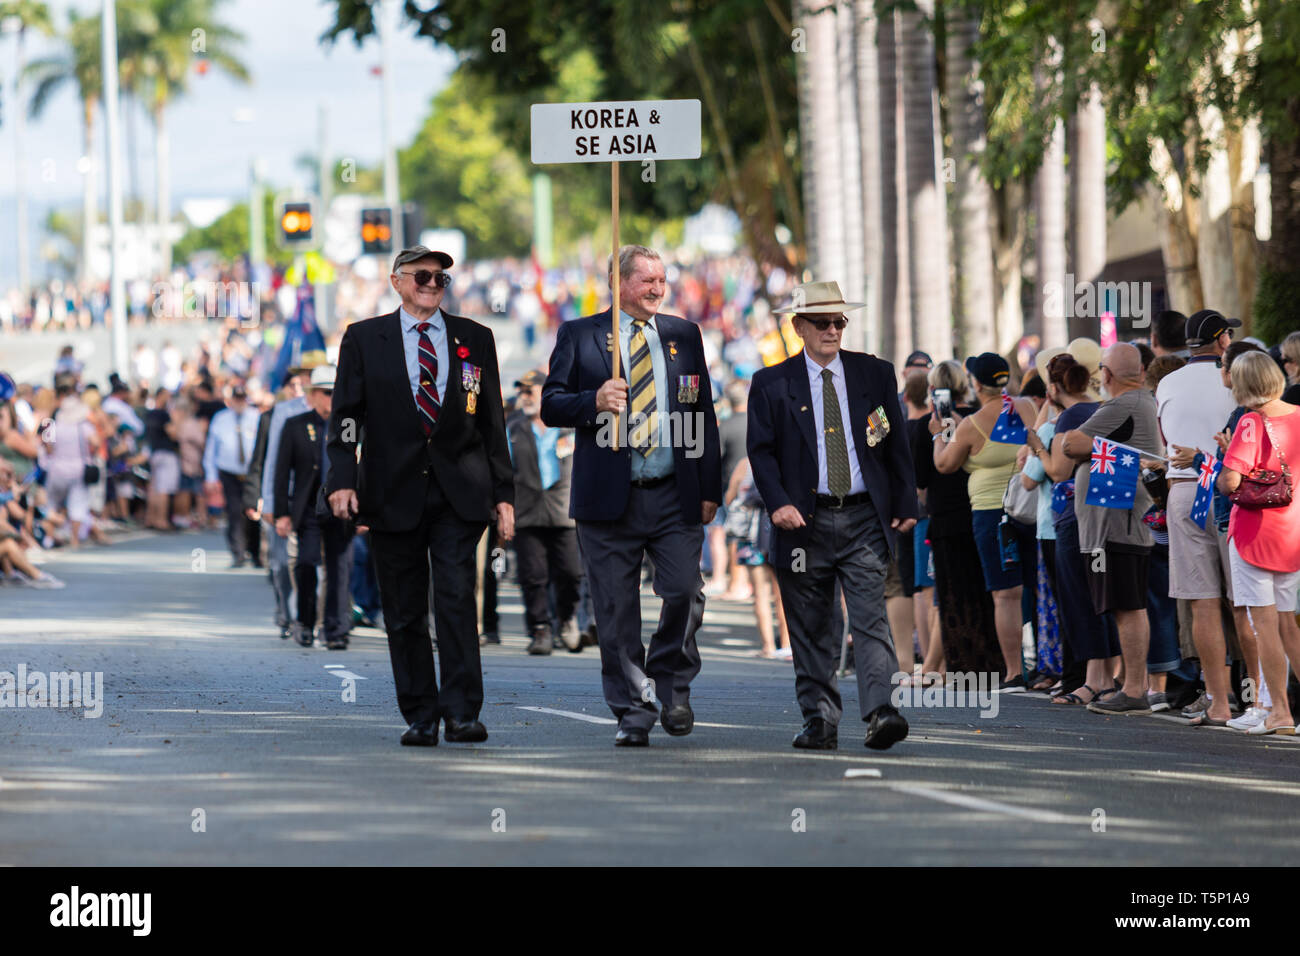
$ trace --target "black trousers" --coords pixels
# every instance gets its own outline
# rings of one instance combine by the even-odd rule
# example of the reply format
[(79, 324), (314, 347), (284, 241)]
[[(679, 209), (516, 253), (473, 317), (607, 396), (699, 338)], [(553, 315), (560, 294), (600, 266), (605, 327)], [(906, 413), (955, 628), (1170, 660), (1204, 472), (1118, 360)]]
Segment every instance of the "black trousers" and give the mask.
[(227, 519), (226, 539), (232, 555), (236, 561), (241, 560), (246, 552), (250, 553), (255, 561), (260, 560), (260, 523), (252, 521), (245, 513), (242, 501), (245, 476), (220, 470), (218, 473), (225, 500)]
[(556, 619), (560, 625), (574, 616), (579, 596), (579, 586), (582, 575), (575, 528), (553, 527), (531, 527), (516, 529), (515, 547), (518, 564), (519, 583), (523, 596), (527, 629), (530, 635), (534, 628), (551, 623), (548, 598), (548, 585), (554, 582)]
[[(459, 720), (477, 719), (484, 699), (478, 640), (475, 589), (477, 543), (486, 529), (486, 522), (468, 522), (457, 516), (432, 474), (419, 522), (411, 531), (383, 532), (372, 528), (370, 533), (399, 706), (406, 723), (452, 717)], [(431, 570), (434, 620), (441, 666), (441, 690), (437, 678), (428, 621)]]
[(317, 613), (317, 567), (323, 562), (325, 566), (325, 598), (323, 636), (326, 641), (346, 638), (351, 626), (350, 576), (352, 556), (350, 547), (352, 539), (351, 525), (332, 516), (321, 517), (314, 514), (308, 515), (297, 529), (298, 547), (294, 573), (297, 596), (298, 622), (308, 633), (315, 628)]
[[(684, 522), (674, 480), (651, 488), (631, 487), (626, 512), (616, 521), (579, 521), (577, 531), (596, 620), (602, 667), (602, 684), (606, 702), (623, 729), (651, 729), (657, 716), (654, 700), (666, 710), (689, 703), (690, 683), (700, 671), (701, 660), (696, 641), (705, 605), (700, 564), (704, 535), (702, 524)], [(663, 600), (658, 622), (647, 649), (643, 643), (640, 586), (643, 555), (654, 559), (654, 593)]]

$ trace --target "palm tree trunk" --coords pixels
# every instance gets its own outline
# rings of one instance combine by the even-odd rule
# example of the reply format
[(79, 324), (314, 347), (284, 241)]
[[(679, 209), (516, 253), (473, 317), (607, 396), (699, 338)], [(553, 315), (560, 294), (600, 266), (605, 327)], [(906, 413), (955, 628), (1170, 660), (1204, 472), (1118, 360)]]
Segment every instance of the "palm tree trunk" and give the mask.
[(1256, 211), (1254, 198), (1255, 180), (1259, 167), (1261, 149), (1258, 121), (1252, 120), (1242, 125), (1229, 130), (1227, 137), (1227, 153), (1231, 186), (1231, 205), (1229, 217), (1231, 225), (1234, 266), (1240, 309), (1239, 315), (1244, 323), (1243, 334), (1250, 334), (1258, 269), (1259, 247), (1256, 232)]
[[(1270, 181), (1269, 238), (1263, 244), (1259, 283), (1260, 305), (1267, 310), (1267, 318), (1274, 340), (1280, 340), (1286, 332), (1300, 330), (1300, 140), (1294, 137), (1269, 136), (1266, 152)], [(1291, 122), (1300, 127), (1300, 95), (1291, 98), (1285, 111)]]
[[(1094, 85), (1080, 103), (1073, 120), (1073, 140), (1070, 155), (1070, 170), (1072, 258), (1070, 272), (1076, 282), (1092, 283), (1098, 281), (1107, 262), (1106, 147), (1105, 113), (1099, 89)], [(1070, 324), (1071, 337), (1093, 333), (1091, 319), (1078, 317)], [(1132, 318), (1118, 317), (1122, 332), (1127, 332)], [(1133, 332), (1150, 335), (1149, 328), (1136, 326)]]
[(1158, 181), (1148, 189), (1156, 209), (1158, 233), (1161, 245), (1170, 308), (1189, 315), (1203, 308), (1205, 303), (1200, 276), (1196, 236), (1198, 224), (1197, 209), (1190, 177), (1194, 175), (1194, 167), (1187, 165), (1188, 177), (1181, 176), (1176, 168), (1170, 151), (1162, 140), (1156, 139), (1152, 145), (1152, 169)]
[[(1200, 203), (1201, 221), (1197, 239), (1202, 289), (1209, 306), (1230, 317), (1241, 316), (1241, 308), (1233, 251), (1233, 237), (1231, 221), (1232, 185), (1227, 151), (1221, 146), (1215, 145), (1211, 149), (1209, 162), (1202, 177)], [(1207, 109), (1201, 119), (1204, 134), (1210, 143), (1220, 143), (1225, 135), (1223, 118), (1218, 110), (1212, 107)]]
[(994, 267), (991, 225), (992, 191), (978, 168), (986, 146), (986, 129), (982, 87), (971, 51), (978, 38), (978, 22), (949, 3), (949, 15), (945, 23), (949, 121), (956, 171), (955, 188), (959, 265), (955, 314), (958, 354), (973, 354), (998, 349), (994, 328)]
[(882, 244), (880, 282), (882, 344), (881, 355), (901, 367), (914, 344), (912, 317), (910, 275), (903, 262), (909, 251), (909, 222), (905, 203), (906, 187), (904, 141), (900, 135), (903, 125), (900, 92), (898, 27), (900, 15), (895, 9), (879, 17), (878, 26), (879, 124), (880, 140), (880, 231)]
[[(836, 7), (836, 54), (840, 148), (837, 152), (840, 162), (841, 193), (839, 206), (842, 211), (844, 256), (844, 272), (838, 277), (844, 298), (849, 301), (862, 302), (865, 296), (865, 264), (864, 227), (862, 197), (861, 138), (858, 122), (855, 37), (854, 24), (855, 10), (853, 0), (839, 0)], [(853, 350), (864, 351), (866, 346), (866, 327), (859, 314), (854, 316), (845, 334), (845, 346)]]
[(804, 30), (807, 43), (807, 52), (798, 57), (800, 108), (800, 133), (803, 152), (805, 207), (809, 221), (807, 232), (809, 243), (808, 264), (815, 280), (843, 281), (845, 273), (845, 240), (840, 152), (841, 144), (838, 109), (836, 19), (832, 0), (805, 0), (798, 5), (797, 20)]
[(1004, 355), (1011, 354), (1024, 334), (1023, 276), (1023, 260), (1027, 235), (1026, 189), (1020, 177), (1006, 181), (994, 194), (993, 200), (996, 221), (994, 253), (996, 337), (998, 353)]
[(25, 135), (25, 103), (22, 88), (24, 69), (24, 41), (26, 26), (21, 26), (16, 33), (15, 56), (15, 105), (11, 112), (14, 117), (15, 159), (14, 185), (16, 200), (17, 281), (20, 294), (26, 295), (30, 287), (31, 277), (26, 180)]
[(867, 307), (862, 324), (867, 334), (861, 347), (868, 352), (885, 354), (882, 327), (881, 275), (884, 244), (892, 239), (882, 227), (882, 172), (879, 57), (878, 52), (878, 29), (874, 0), (854, 0), (854, 40), (856, 59), (854, 77), (857, 89), (857, 121), (859, 148), (863, 238), (864, 297)]
[[(1042, 320), (1042, 348), (1063, 347), (1069, 340), (1069, 329), (1067, 324), (1068, 304), (1074, 300), (1074, 283), (1066, 284), (1066, 187), (1064, 127), (1059, 117), (1055, 123), (1035, 180), (1035, 192), (1037, 275), (1036, 311)], [(1057, 79), (1060, 58), (1059, 49), (1053, 41), (1049, 46), (1050, 53), (1043, 64), (1035, 68), (1035, 84), (1040, 89)], [(1096, 326), (1087, 326), (1090, 337), (1097, 337)]]
[(78, 273), (82, 282), (88, 282), (92, 276), (91, 266), (94, 244), (94, 231), (97, 224), (97, 162), (94, 152), (94, 132), (95, 100), (84, 100), (83, 105), (83, 139), (86, 167), (83, 178), (82, 225), (82, 247)]
[(172, 263), (172, 247), (168, 232), (171, 217), (170, 196), (170, 142), (165, 120), (165, 103), (160, 99), (155, 105), (153, 112), (155, 143), (157, 196), (155, 208), (159, 264), (157, 269), (162, 277), (170, 275)]
[(953, 346), (947, 225), (946, 194), (942, 186), (939, 162), (938, 106), (933, 35), (921, 17), (933, 20), (934, 0), (917, 0), (916, 9), (902, 13), (903, 30), (902, 63), (907, 196), (909, 227), (908, 261), (912, 291), (912, 312), (916, 346), (934, 356), (952, 354)]

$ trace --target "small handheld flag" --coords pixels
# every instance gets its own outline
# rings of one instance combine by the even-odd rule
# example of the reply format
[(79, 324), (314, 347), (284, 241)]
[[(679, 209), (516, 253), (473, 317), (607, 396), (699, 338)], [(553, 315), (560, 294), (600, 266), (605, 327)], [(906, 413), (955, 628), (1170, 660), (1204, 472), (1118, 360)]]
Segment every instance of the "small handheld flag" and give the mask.
[(989, 440), (995, 442), (1020, 445), (1027, 442), (1027, 431), (1023, 421), (1017, 411), (1013, 399), (1004, 392), (1002, 396), (1002, 411), (989, 435)]
[(1139, 452), (1123, 445), (1094, 437), (1089, 474), (1089, 481), (1085, 504), (1116, 509), (1129, 509), (1133, 506), (1140, 470)]
[(1221, 468), (1222, 461), (1204, 456), (1197, 481), (1197, 487), (1189, 517), (1202, 529), (1206, 528), (1214, 491), (1214, 486)]

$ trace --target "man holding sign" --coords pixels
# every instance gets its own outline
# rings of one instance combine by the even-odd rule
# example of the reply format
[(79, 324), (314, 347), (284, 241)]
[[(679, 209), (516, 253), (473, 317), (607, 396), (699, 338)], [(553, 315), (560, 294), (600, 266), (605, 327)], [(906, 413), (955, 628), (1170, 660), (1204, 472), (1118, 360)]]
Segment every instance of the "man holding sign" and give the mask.
[[(1082, 426), (1063, 435), (1065, 455), (1088, 464), (1077, 468), (1075, 506), (1079, 528), (1079, 539), (1094, 608), (1099, 615), (1111, 611), (1118, 631), (1124, 667), (1122, 690), (1103, 699), (1094, 699), (1087, 708), (1102, 714), (1148, 714), (1152, 711), (1147, 699), (1147, 657), (1150, 635), (1146, 607), (1149, 564), (1153, 538), (1142, 518), (1151, 505), (1151, 498), (1138, 476), (1140, 456), (1159, 458), (1164, 454), (1153, 394), (1143, 387), (1140, 352), (1132, 344), (1115, 344), (1103, 351), (1101, 364), (1103, 404)], [(1100, 671), (1102, 664), (1093, 660), (1088, 671), (1091, 679)], [(1107, 685), (1090, 679), (1088, 685), (1100, 691)]]
[[(699, 328), (685, 319), (657, 314), (666, 292), (665, 269), (658, 252), (642, 246), (623, 246), (619, 253), (619, 324), (615, 335), (610, 311), (561, 324), (542, 393), (541, 418), (547, 426), (576, 428), (570, 515), (576, 519), (579, 543), (594, 606), (606, 702), (619, 722), (616, 746), (647, 746), (659, 703), (659, 719), (670, 736), (688, 735), (694, 727), (688, 689), (701, 664), (695, 640), (704, 610), (703, 582), (699, 567), (705, 525), (713, 519), (722, 495), (720, 448), (708, 369)], [(647, 553), (654, 564), (654, 592), (663, 599), (661, 614), (647, 652), (641, 640), (640, 581), (642, 560)]]

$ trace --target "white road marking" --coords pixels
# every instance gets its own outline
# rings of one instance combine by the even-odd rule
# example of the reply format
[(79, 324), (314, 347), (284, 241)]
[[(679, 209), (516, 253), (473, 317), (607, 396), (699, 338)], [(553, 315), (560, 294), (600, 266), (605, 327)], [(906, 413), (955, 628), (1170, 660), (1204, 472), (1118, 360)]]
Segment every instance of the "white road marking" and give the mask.
[(544, 707), (530, 706), (520, 706), (519, 709), (561, 716), (592, 723), (610, 725), (615, 725), (619, 722), (612, 718), (597, 717), (592, 715)]
[(935, 800), (953, 805), (1020, 818), (1042, 823), (1085, 825), (1091, 825), (1091, 818), (1083, 816), (1072, 816), (1051, 811), (1015, 806), (960, 793), (907, 784), (889, 784), (888, 786), (896, 791)]
[(359, 680), (363, 680), (367, 678), (345, 669), (338, 669), (344, 665), (323, 665), (331, 675), (343, 678), (347, 678)]
[(346, 666), (342, 664), (327, 664), (322, 666), (328, 670), (337, 669), (341, 669)]
[(863, 778), (879, 778), (883, 775), (879, 769), (871, 768), (851, 768), (845, 770), (844, 779)]

